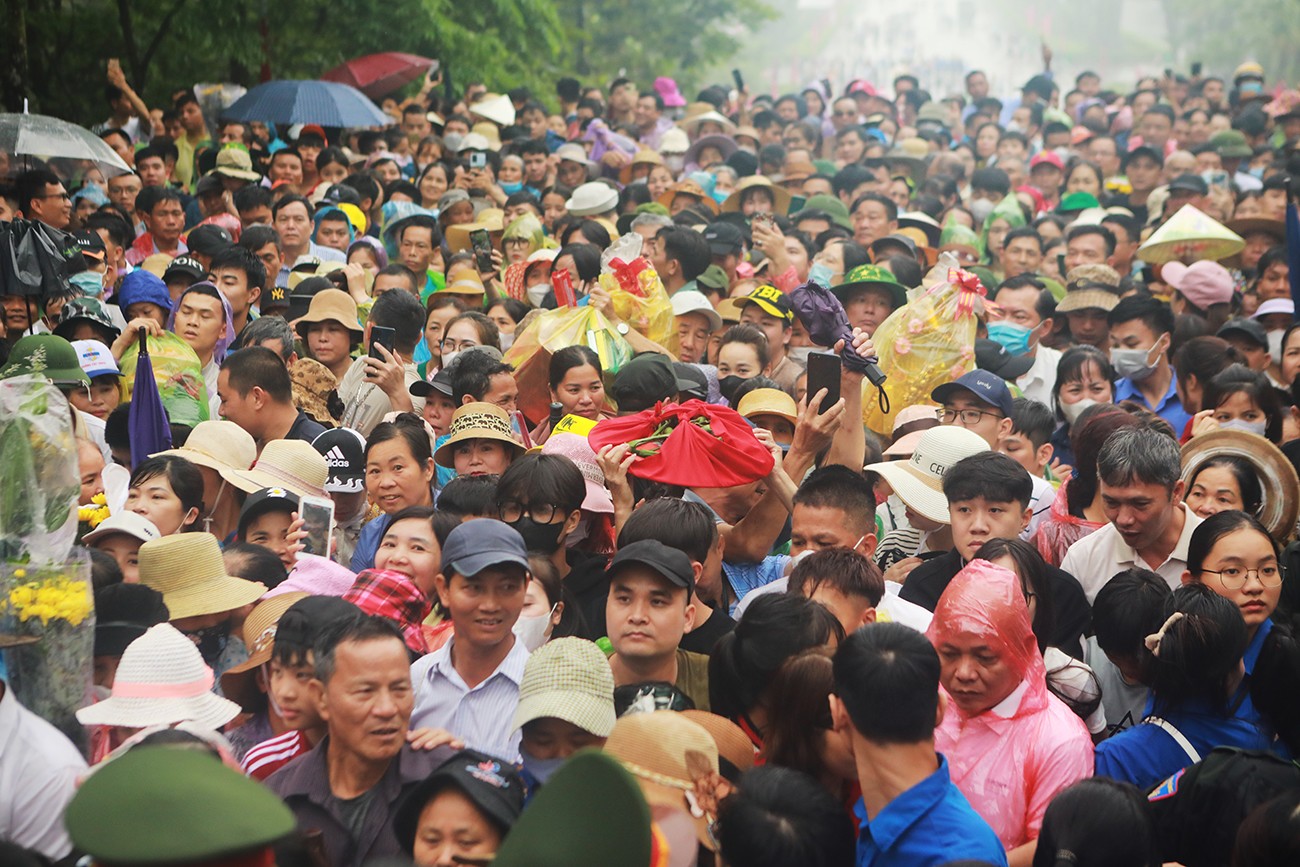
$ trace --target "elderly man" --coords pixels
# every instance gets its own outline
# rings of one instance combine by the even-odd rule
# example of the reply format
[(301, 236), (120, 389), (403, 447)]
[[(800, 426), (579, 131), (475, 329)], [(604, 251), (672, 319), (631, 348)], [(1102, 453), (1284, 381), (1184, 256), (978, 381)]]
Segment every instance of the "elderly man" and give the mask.
[(401, 857), (401, 849), (392, 827), (393, 811), (406, 794), (453, 754), (445, 745), (429, 751), (416, 751), (406, 741), (414, 701), (408, 652), (399, 629), (390, 621), (375, 616), (340, 621), (319, 635), (313, 651), (315, 679), (310, 683), (317, 707), (328, 733), (312, 750), (269, 777), (266, 784), (290, 806), (302, 831), (320, 831), (327, 862), (338, 867), (357, 867), (373, 860)]

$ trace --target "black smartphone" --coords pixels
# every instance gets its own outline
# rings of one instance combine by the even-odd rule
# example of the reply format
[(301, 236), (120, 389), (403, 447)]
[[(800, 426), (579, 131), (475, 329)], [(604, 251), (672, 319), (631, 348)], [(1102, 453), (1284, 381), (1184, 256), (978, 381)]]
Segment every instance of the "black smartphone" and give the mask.
[(1191, 65), (1190, 71), (1193, 78), (1200, 78), (1203, 69), (1203, 65), (1201, 61), (1194, 61)]
[(476, 229), (470, 232), (469, 237), (474, 253), (478, 270), (483, 273), (492, 270), (492, 259), (491, 255), (492, 249), (490, 236), (486, 229)]
[(487, 160), (485, 152), (479, 151), (470, 152), (468, 163), (470, 169), (482, 169), (486, 167)]
[(386, 360), (376, 349), (376, 345), (382, 345), (388, 350), (390, 354), (395, 352), (395, 329), (389, 327), (372, 325), (369, 349), (369, 357), (382, 361)]
[(839, 356), (832, 352), (816, 351), (808, 353), (807, 366), (807, 394), (810, 400), (819, 390), (826, 389), (827, 393), (820, 406), (818, 413), (825, 413), (840, 399), (841, 365)]
[(734, 83), (738, 92), (745, 92), (745, 86), (743, 76), (738, 68), (733, 68), (732, 73)]

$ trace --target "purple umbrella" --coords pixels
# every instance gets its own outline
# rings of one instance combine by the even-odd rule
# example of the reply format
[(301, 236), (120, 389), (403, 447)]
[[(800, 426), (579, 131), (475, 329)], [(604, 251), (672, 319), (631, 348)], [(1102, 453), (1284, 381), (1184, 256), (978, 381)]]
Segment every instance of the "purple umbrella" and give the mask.
[(155, 379), (151, 359), (148, 353), (146, 332), (142, 327), (138, 332), (139, 350), (131, 401), (129, 406), (128, 427), (130, 438), (133, 470), (151, 455), (171, 448), (171, 434), (168, 420)]

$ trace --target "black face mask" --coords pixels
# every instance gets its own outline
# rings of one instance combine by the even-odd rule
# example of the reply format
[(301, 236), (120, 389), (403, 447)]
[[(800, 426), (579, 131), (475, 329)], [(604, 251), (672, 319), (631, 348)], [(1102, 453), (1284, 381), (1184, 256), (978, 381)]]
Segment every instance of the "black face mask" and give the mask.
[(523, 538), (527, 550), (531, 552), (535, 551), (550, 555), (559, 549), (560, 542), (560, 534), (564, 527), (565, 522), (544, 524), (536, 522), (531, 518), (526, 516), (509, 525), (518, 531)]
[(204, 628), (184, 633), (189, 639), (195, 643), (205, 663), (213, 667), (227, 646), (229, 639), (230, 622), (227, 620), (215, 626)]
[(728, 376), (719, 378), (718, 383), (721, 394), (734, 407), (736, 402), (733, 398), (738, 388), (746, 379), (733, 374)]

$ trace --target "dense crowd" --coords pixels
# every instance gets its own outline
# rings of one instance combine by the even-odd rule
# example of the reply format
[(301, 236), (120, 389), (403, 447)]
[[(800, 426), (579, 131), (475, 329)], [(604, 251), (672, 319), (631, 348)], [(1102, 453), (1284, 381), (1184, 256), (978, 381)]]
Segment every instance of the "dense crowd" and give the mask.
[[(1300, 252), (1300, 97), (1249, 61), (1225, 77), (1067, 78), (1046, 69), (1002, 97), (974, 70), (962, 94), (931, 94), (910, 74), (890, 83), (820, 81), (776, 97), (714, 84), (687, 102), (674, 81), (557, 82), (554, 94), (446, 87), (432, 71), (411, 98), (382, 100), (389, 126), (359, 129), (229, 119), (183, 89), (165, 110), (150, 109), (110, 61), (106, 120), (92, 130), (127, 165), (0, 151), (0, 238), (27, 239), (0, 268), (1, 383), (51, 385), (67, 400), (95, 615), (91, 693), (71, 728), (33, 712), (42, 684), (0, 676), (0, 862), (7, 864), (413, 865), (983, 865), (1255, 867), (1300, 863), (1300, 647), (1295, 638), (1300, 500), (1300, 341), (1291, 271)], [(54, 639), (16, 635), (41, 595), (19, 582), (0, 595), (0, 644), (10, 673)], [(37, 236), (68, 245), (51, 291), (22, 281)], [(165, 410), (161, 447), (142, 434), (145, 395)], [(0, 476), (25, 479), (4, 434)]]

